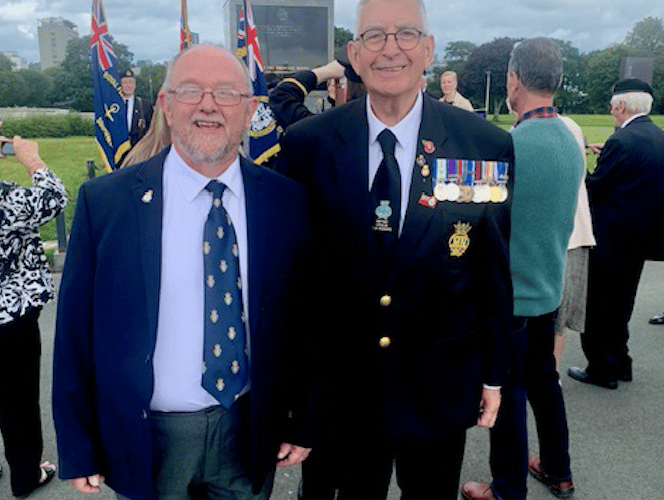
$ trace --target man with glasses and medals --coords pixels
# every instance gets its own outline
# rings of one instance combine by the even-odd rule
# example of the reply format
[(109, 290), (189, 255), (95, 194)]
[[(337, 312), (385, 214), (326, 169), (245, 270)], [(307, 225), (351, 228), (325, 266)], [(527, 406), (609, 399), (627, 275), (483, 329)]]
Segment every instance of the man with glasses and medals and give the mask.
[[(387, 495), (394, 464), (402, 499), (456, 499), (467, 428), (476, 425), (492, 427), (498, 412), (512, 321), (512, 300), (508, 248), (511, 195), (492, 201), (481, 185), (511, 192), (513, 151), (510, 135), (476, 116), (423, 95), (420, 89), (421, 76), (432, 60), (434, 41), (428, 30), (422, 0), (362, 0), (358, 6), (354, 40), (348, 44), (349, 61), (366, 86), (368, 96), (294, 124), (286, 130), (279, 168), (309, 190), (314, 239), (314, 278), (321, 288), (317, 308), (320, 359), (312, 376), (321, 383), (318, 429), (312, 453), (303, 464), (302, 500), (331, 500), (337, 493), (340, 500), (383, 500)], [(469, 196), (475, 186), (483, 196)]]

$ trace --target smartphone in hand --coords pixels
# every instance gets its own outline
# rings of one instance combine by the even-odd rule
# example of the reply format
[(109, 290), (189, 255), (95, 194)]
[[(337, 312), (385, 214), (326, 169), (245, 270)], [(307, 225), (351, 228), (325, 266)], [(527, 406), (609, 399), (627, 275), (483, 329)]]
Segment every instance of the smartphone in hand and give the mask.
[(0, 154), (7, 156), (14, 155), (14, 150), (13, 143), (11, 142), (1, 142), (0, 145)]

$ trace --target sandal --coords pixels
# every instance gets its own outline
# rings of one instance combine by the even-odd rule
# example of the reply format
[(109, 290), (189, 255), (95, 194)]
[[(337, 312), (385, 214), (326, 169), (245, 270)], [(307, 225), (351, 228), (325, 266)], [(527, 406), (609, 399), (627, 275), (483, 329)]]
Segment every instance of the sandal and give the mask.
[(55, 465), (47, 461), (45, 461), (40, 464), (41, 475), (38, 487), (44, 486), (48, 483), (54, 478), (56, 473), (56, 469)]

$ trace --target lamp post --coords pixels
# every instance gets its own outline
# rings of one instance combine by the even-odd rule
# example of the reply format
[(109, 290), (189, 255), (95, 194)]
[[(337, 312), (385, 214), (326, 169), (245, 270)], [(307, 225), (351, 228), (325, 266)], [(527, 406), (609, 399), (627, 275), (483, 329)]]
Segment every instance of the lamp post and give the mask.
[(491, 77), (491, 71), (486, 71), (486, 81), (485, 102), (485, 116), (488, 120), (489, 112), (489, 105)]

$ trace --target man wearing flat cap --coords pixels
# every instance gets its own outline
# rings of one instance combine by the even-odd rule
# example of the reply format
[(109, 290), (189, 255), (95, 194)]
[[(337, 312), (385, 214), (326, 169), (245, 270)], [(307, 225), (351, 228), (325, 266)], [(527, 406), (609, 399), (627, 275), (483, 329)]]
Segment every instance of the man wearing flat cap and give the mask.
[(595, 171), (587, 177), (587, 186), (597, 246), (591, 250), (590, 260), (586, 325), (581, 337), (583, 350), (588, 360), (587, 368), (571, 367), (568, 373), (574, 380), (616, 390), (619, 381), (632, 381), (632, 360), (628, 353), (628, 323), (632, 313), (637, 288), (645, 260), (664, 260), (664, 131), (653, 123), (647, 116), (652, 107), (653, 93), (649, 84), (637, 79), (626, 79), (615, 84), (609, 108), (617, 130), (602, 147)]
[(136, 81), (134, 73), (129, 67), (121, 73), (120, 80), (123, 98), (125, 102), (127, 114), (127, 122), (130, 142), (132, 147), (145, 135), (150, 124), (153, 111), (153, 107), (151, 102), (135, 95)]

